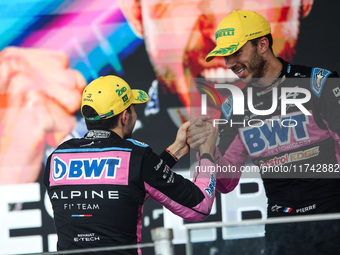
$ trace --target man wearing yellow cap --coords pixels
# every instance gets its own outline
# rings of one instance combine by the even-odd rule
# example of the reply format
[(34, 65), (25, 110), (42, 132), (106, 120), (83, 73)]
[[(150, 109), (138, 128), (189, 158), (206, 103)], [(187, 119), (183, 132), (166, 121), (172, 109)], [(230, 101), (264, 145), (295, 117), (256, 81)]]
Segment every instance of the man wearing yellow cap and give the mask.
[[(255, 12), (238, 10), (226, 17), (219, 23), (216, 33), (216, 47), (206, 56), (206, 61), (210, 61), (216, 57), (223, 57), (227, 67), (239, 77), (238, 84), (242, 83), (247, 86), (242, 90), (238, 87), (229, 87), (231, 92), (222, 105), (221, 119), (213, 121), (218, 124), (220, 137), (219, 144), (210, 162), (220, 166), (231, 166), (237, 172), (233, 175), (236, 179), (246, 170), (252, 170), (244, 166), (249, 157), (262, 176), (263, 182), (268, 200), (267, 215), (271, 217), (332, 213), (340, 212), (340, 184), (339, 175), (334, 173), (340, 164), (340, 85), (337, 73), (324, 69), (293, 65), (273, 55), (271, 29), (267, 20)], [(311, 223), (266, 225), (266, 254), (339, 254), (339, 222), (313, 222)], [(233, 188), (229, 176), (218, 173), (216, 187), (223, 194)], [(190, 126), (191, 143), (195, 144), (204, 136), (197, 125)]]
[[(170, 170), (180, 158), (189, 151), (189, 147), (186, 143), (186, 132), (190, 122), (181, 125), (175, 141), (159, 156), (155, 154), (147, 144), (131, 139), (131, 136), (137, 117), (134, 105), (148, 102), (148, 94), (141, 90), (132, 90), (124, 80), (116, 76), (109, 75), (95, 80), (85, 87), (82, 96), (81, 112), (85, 119), (88, 131), (84, 138), (69, 140), (63, 143), (49, 156), (46, 166), (44, 180), (54, 212), (54, 218), (58, 239), (57, 250), (64, 250), (134, 244), (138, 244), (141, 240), (141, 222), (143, 203), (149, 196), (176, 214), (188, 220), (195, 221), (204, 220), (209, 214), (214, 200), (215, 176), (209, 170), (196, 176), (195, 181), (191, 182)], [(136, 248), (113, 254), (139, 254)], [(207, 143), (200, 147), (202, 153), (211, 151), (211, 146)], [(212, 132), (207, 141), (213, 141), (218, 134)], [(102, 253), (95, 254), (112, 254), (112, 252)]]

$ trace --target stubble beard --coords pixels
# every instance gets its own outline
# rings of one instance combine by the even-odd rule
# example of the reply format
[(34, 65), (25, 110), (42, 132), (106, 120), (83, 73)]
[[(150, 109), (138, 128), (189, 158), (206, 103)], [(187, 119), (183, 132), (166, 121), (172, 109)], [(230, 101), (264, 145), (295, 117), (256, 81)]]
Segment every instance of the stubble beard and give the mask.
[(250, 61), (248, 69), (253, 73), (253, 78), (263, 78), (268, 69), (268, 62), (259, 54), (255, 51), (253, 56)]
[(132, 117), (130, 114), (128, 122), (127, 129), (128, 132), (124, 135), (124, 139), (128, 139), (132, 138), (132, 132), (134, 128), (135, 124), (134, 122), (133, 124)]

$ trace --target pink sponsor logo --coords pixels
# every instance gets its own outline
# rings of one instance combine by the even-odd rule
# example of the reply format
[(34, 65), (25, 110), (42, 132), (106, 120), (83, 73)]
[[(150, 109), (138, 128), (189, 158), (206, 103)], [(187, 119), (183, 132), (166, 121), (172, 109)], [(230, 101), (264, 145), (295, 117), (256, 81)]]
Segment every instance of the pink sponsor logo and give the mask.
[(50, 184), (51, 186), (60, 185), (80, 185), (104, 184), (127, 185), (128, 181), (129, 172), (130, 152), (120, 151), (105, 151), (107, 152), (83, 153), (57, 153), (52, 156), (51, 161)]

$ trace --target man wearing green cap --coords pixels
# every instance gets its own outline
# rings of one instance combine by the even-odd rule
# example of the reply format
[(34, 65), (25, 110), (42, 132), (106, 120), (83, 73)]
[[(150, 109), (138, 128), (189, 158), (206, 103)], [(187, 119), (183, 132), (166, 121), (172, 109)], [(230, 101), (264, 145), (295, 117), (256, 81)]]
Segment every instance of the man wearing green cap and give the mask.
[[(147, 144), (131, 139), (131, 136), (137, 117), (134, 105), (148, 102), (148, 94), (141, 90), (132, 90), (124, 80), (116, 76), (109, 75), (95, 80), (85, 87), (82, 96), (81, 111), (89, 131), (84, 138), (69, 140), (63, 143), (49, 156), (46, 166), (44, 180), (54, 212), (54, 218), (58, 239), (57, 250), (64, 250), (135, 244), (141, 243), (141, 222), (143, 203), (149, 197), (160, 203), (176, 214), (188, 220), (195, 221), (204, 220), (209, 214), (215, 197), (215, 174), (208, 170), (195, 176), (195, 181), (191, 182), (170, 170), (180, 158), (189, 151), (189, 147), (186, 143), (186, 132), (190, 122), (186, 122), (179, 128), (175, 142), (171, 145), (159, 156), (155, 154)], [(211, 132), (207, 142), (200, 147), (201, 153), (212, 153), (211, 141), (215, 140), (218, 132)], [(129, 249), (114, 254), (139, 254), (137, 249)], [(112, 254), (112, 253), (97, 252), (96, 254)]]
[[(325, 69), (293, 65), (273, 55), (271, 29), (267, 20), (253, 11), (234, 11), (219, 23), (216, 33), (216, 47), (206, 56), (206, 61), (210, 61), (216, 57), (223, 57), (227, 67), (239, 77), (237, 87), (228, 86), (231, 92), (222, 105), (222, 114), (220, 120), (213, 120), (218, 124), (220, 139), (214, 156), (209, 160), (216, 165), (231, 166), (238, 170), (233, 178), (240, 178), (248, 158), (257, 166), (262, 177), (268, 201), (267, 217), (335, 213), (340, 212), (340, 182), (339, 175), (335, 173), (340, 169), (340, 85), (337, 73)], [(316, 222), (293, 224), (266, 225), (266, 254), (339, 254), (339, 221), (335, 222)], [(231, 181), (228, 175), (217, 173), (216, 189), (223, 193), (228, 192)], [(199, 125), (191, 125), (190, 130), (190, 142), (197, 145), (205, 134), (200, 133)], [(244, 87), (243, 91), (238, 87)]]

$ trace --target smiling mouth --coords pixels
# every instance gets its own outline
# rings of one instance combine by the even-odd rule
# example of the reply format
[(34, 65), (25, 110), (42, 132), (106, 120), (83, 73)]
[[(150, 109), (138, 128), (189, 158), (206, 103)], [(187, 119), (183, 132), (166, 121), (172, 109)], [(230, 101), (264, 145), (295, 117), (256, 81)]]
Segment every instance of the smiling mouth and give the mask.
[(239, 78), (244, 78), (245, 74), (245, 68), (243, 67), (244, 68), (235, 69), (237, 68), (232, 69), (235, 75)]
[(240, 74), (244, 69), (243, 67), (242, 69), (238, 69), (240, 70), (234, 72), (236, 75)]

